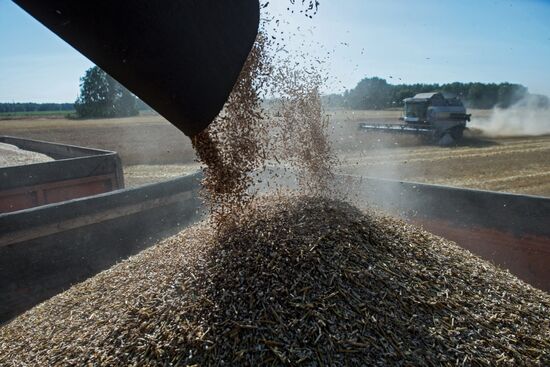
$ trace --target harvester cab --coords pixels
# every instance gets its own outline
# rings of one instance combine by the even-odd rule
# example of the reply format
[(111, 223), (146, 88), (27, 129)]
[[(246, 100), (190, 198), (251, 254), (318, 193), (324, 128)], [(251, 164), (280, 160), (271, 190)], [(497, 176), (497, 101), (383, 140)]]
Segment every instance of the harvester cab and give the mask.
[(466, 109), (460, 99), (452, 94), (445, 94), (436, 92), (424, 93), (418, 94), (413, 97), (404, 100), (404, 106), (403, 121), (409, 124), (423, 124), (433, 127), (435, 136), (440, 139), (445, 138), (445, 135), (450, 135), (453, 141), (461, 138), (467, 122), (471, 115), (466, 113)]

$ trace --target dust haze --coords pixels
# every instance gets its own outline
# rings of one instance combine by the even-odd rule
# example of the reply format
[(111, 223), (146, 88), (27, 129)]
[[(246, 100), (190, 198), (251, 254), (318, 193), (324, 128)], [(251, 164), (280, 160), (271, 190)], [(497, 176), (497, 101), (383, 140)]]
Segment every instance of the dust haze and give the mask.
[(494, 108), (489, 119), (476, 118), (471, 121), (470, 126), (481, 130), (483, 135), (490, 137), (534, 136), (537, 136), (550, 134), (550, 105), (541, 105), (537, 99), (527, 96), (509, 108)]

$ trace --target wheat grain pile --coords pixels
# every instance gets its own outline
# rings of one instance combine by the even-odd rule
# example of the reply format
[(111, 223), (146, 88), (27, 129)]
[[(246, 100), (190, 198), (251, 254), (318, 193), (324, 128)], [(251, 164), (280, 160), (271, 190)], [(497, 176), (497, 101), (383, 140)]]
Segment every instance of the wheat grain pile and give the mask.
[(14, 166), (46, 162), (54, 160), (46, 155), (21, 149), (16, 146), (9, 144), (4, 143), (0, 143), (0, 168)]
[(533, 288), (454, 244), (397, 220), (364, 213), (345, 203), (325, 199), (297, 196), (284, 198), (260, 198), (242, 214), (239, 224), (216, 232), (204, 221), (41, 304), (0, 329), (0, 366), (83, 366), (284, 365), (329, 366), (408, 365), (550, 365), (550, 296)]

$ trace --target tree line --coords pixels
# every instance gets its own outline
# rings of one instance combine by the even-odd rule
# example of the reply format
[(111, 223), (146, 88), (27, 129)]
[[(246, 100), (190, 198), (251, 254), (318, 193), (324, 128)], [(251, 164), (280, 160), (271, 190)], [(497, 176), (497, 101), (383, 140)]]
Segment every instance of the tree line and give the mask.
[(37, 103), (29, 102), (27, 103), (0, 103), (0, 113), (8, 113), (31, 112), (45, 112), (54, 111), (65, 112), (69, 112), (74, 110), (74, 103)]
[(529, 94), (528, 90), (524, 85), (505, 82), (500, 84), (475, 82), (465, 83), (458, 82), (443, 84), (426, 84), (422, 83), (412, 84), (390, 84), (384, 79), (376, 77), (362, 79), (355, 88), (348, 90), (341, 94), (332, 94), (324, 96), (324, 103), (330, 107), (340, 107), (354, 109), (384, 109), (403, 106), (403, 100), (419, 93), (432, 92), (436, 91), (441, 92), (451, 93), (462, 99), (466, 106), (471, 108), (488, 109), (496, 107), (506, 108), (518, 102), (528, 96), (536, 99), (539, 104), (548, 106), (550, 102), (547, 96), (533, 95)]
[[(428, 84), (424, 83), (410, 84), (390, 84), (384, 79), (376, 77), (362, 79), (355, 88), (348, 90), (341, 94), (331, 94), (323, 96), (323, 102), (328, 107), (333, 107), (353, 109), (384, 109), (403, 106), (403, 100), (416, 94), (435, 91), (452, 93), (461, 98), (468, 108), (490, 109), (496, 107), (506, 108), (528, 97), (529, 101), (541, 107), (550, 107), (550, 101), (548, 97), (540, 95), (531, 94), (524, 85), (505, 82), (501, 83), (486, 83), (474, 82), (466, 83), (458, 82), (443, 84)], [(135, 116), (142, 110), (150, 110), (151, 108), (121, 85), (103, 70), (95, 66), (86, 71), (84, 76), (80, 80), (80, 93), (75, 103), (0, 103), (0, 113), (52, 111), (69, 112), (75, 110), (78, 117), (87, 118), (101, 118)]]

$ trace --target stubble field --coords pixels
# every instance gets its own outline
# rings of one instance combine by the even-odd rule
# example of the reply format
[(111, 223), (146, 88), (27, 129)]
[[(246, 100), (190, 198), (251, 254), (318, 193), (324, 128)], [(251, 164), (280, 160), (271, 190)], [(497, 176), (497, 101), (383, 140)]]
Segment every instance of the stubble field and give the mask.
[[(478, 130), (467, 131), (463, 140), (457, 146), (446, 148), (435, 146), (425, 139), (414, 136), (394, 136), (364, 132), (356, 128), (359, 121), (380, 122), (395, 121), (401, 111), (331, 111), (331, 136), (341, 162), (338, 171), (373, 177), (379, 177), (533, 195), (550, 196), (550, 136), (491, 138), (484, 137)], [(93, 147), (117, 151), (120, 155), (124, 166), (126, 186), (134, 186), (164, 180), (196, 170), (199, 166), (194, 162), (195, 156), (189, 139), (160, 116), (150, 115), (130, 118), (97, 120), (70, 120), (55, 118), (27, 118), (15, 120), (0, 120), (0, 135), (10, 135), (63, 143)], [(490, 111), (473, 111), (473, 117), (486, 118)]]

